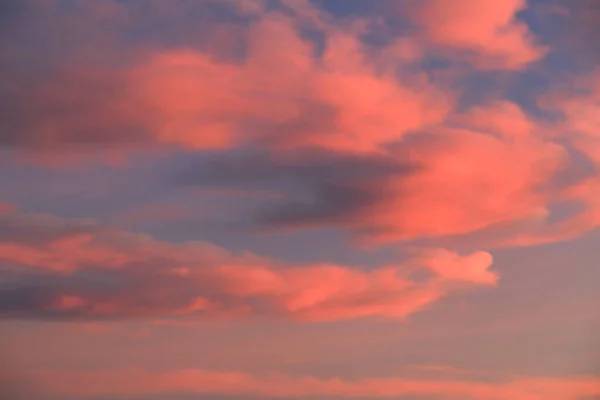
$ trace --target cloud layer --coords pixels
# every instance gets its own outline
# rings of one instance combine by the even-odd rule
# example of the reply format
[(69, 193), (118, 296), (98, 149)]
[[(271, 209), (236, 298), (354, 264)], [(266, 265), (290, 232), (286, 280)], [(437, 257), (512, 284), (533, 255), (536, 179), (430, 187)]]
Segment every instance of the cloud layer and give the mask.
[[(145, 235), (101, 228), (91, 223), (71, 221), (40, 215), (9, 214), (0, 219), (3, 234), (0, 243), (0, 259), (3, 263), (3, 280), (0, 289), (1, 313), (4, 318), (84, 318), (213, 316), (246, 317), (280, 317), (304, 320), (330, 320), (363, 317), (403, 318), (428, 306), (454, 290), (479, 284), (495, 285), (497, 274), (488, 270), (492, 263), (491, 256), (485, 252), (462, 256), (442, 249), (403, 264), (386, 266), (366, 271), (329, 263), (310, 265), (287, 265), (283, 262), (248, 253), (235, 254), (205, 242), (196, 241), (179, 244), (157, 241)], [(420, 270), (430, 272), (429, 279), (416, 281), (412, 274)]]
[(237, 372), (227, 372), (196, 370), (186, 370), (166, 373), (155, 373), (140, 371), (106, 372), (94, 373), (58, 372), (42, 372), (37, 374), (36, 378), (45, 390), (65, 396), (76, 396), (80, 398), (92, 398), (96, 396), (125, 395), (132, 396), (179, 393), (183, 394), (244, 396), (254, 398), (305, 398), (318, 397), (341, 398), (396, 398), (400, 396), (425, 396), (437, 399), (462, 399), (501, 400), (509, 398), (517, 400), (576, 400), (600, 394), (599, 380), (590, 377), (563, 379), (523, 378), (500, 383), (484, 383), (473, 381), (445, 381), (409, 380), (398, 378), (365, 379), (354, 381), (343, 380), (338, 378), (322, 379), (310, 377), (296, 377), (278, 373), (263, 377)]

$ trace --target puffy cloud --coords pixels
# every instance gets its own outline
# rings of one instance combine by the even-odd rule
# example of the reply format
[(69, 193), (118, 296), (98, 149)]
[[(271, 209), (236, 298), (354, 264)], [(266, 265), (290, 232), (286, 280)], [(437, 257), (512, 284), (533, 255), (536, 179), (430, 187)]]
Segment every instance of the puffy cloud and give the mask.
[(462, 257), (455, 253), (442, 249), (438, 249), (433, 251), (426, 253), (423, 262), (427, 266), (438, 275), (449, 279), (462, 280), (469, 282), (485, 284), (495, 284), (499, 276), (488, 269), (492, 264), (492, 257), (489, 253), (480, 251), (465, 257)]
[[(214, 245), (197, 241), (178, 244), (158, 241), (145, 235), (105, 229), (87, 222), (71, 221), (48, 217), (17, 214), (0, 218), (3, 235), (0, 241), (0, 259), (4, 266), (3, 278), (0, 282), (0, 311), (4, 318), (46, 317), (51, 318), (106, 318), (128, 316), (228, 316), (233, 317), (256, 316), (286, 317), (311, 321), (366, 317), (403, 318), (428, 306), (456, 288), (453, 282), (459, 281), (490, 285), (495, 283), (495, 274), (488, 271), (492, 256), (480, 253), (466, 256), (445, 252), (419, 258), (410, 264), (384, 266), (371, 270), (362, 270), (335, 264), (291, 265), (249, 253), (234, 254)], [(424, 268), (434, 272), (424, 282), (412, 279), (413, 272)]]
[(439, 0), (427, 0), (412, 8), (412, 13), (414, 20), (421, 29), (424, 36), (427, 40), (437, 45), (454, 50), (462, 51), (466, 57), (476, 65), (486, 69), (520, 69), (544, 56), (547, 49), (537, 44), (527, 25), (517, 18), (517, 14), (528, 6), (525, 0), (497, 0), (482, 2), (475, 0), (461, 0), (457, 1)]
[[(222, 38), (217, 24), (203, 36), (215, 39), (208, 45), (196, 46), (188, 44), (141, 51), (134, 47), (122, 49), (112, 42), (101, 48), (105, 59), (120, 58), (124, 62), (83, 62), (76, 56), (54, 61), (50, 73), (43, 74), (18, 67), (23, 60), (12, 53), (7, 53), (11, 68), (0, 84), (0, 97), (8, 124), (0, 133), (0, 144), (26, 148), (67, 150), (71, 147), (136, 149), (147, 147), (176, 145), (196, 149), (229, 148), (258, 143), (288, 147), (307, 146), (349, 151), (373, 151), (400, 138), (405, 132), (440, 122), (451, 108), (452, 97), (435, 87), (424, 74), (407, 74), (399, 78), (393, 71), (382, 71), (370, 56), (369, 48), (352, 29), (344, 29), (325, 20), (325, 13), (308, 6), (300, 7), (293, 6), (295, 17), (276, 11), (263, 12), (249, 21), (244, 20), (236, 26), (234, 38)], [(308, 19), (317, 24), (324, 36), (323, 50), (317, 50), (318, 43), (301, 34), (302, 23)], [(241, 46), (246, 56), (232, 59), (218, 56), (221, 49)], [(78, 54), (80, 44), (74, 44), (73, 53)]]
[(432, 138), (434, 142), (432, 146), (417, 146), (414, 150), (414, 158), (425, 165), (422, 173), (413, 175), (400, 185), (404, 195), (395, 203), (387, 203), (374, 210), (373, 215), (379, 215), (384, 235), (401, 238), (461, 234), (478, 231), (494, 224), (518, 220), (539, 212), (548, 202), (547, 194), (537, 189), (560, 169), (563, 158), (561, 148), (549, 143), (501, 141), (491, 135), (465, 129), (447, 129)]
[(380, 75), (368, 61), (360, 43), (354, 37), (338, 34), (327, 38), (324, 54), (320, 60), (314, 58), (314, 45), (300, 38), (285, 17), (271, 17), (251, 28), (249, 35), (249, 55), (242, 66), (220, 64), (204, 54), (192, 51), (177, 51), (158, 55), (132, 72), (132, 90), (140, 95), (140, 102), (148, 106), (148, 129), (155, 132), (158, 140), (195, 148), (224, 148), (257, 142), (279, 147), (294, 148), (307, 146), (355, 152), (372, 151), (397, 140), (405, 133), (440, 121), (449, 109), (449, 98), (424, 79), (406, 77), (404, 83), (392, 75)]
[[(539, 125), (528, 117), (515, 103), (496, 102), (477, 106), (453, 117), (448, 126), (406, 135), (402, 140), (385, 148), (385, 152), (365, 155), (351, 155), (328, 152), (283, 152), (278, 155), (259, 153), (250, 156), (246, 153), (220, 156), (218, 160), (182, 174), (182, 181), (200, 185), (268, 185), (282, 189), (282, 198), (266, 204), (264, 210), (259, 210), (258, 221), (267, 227), (286, 228), (338, 227), (348, 230), (369, 241), (381, 242), (465, 235), (535, 219), (544, 224), (555, 202), (566, 201), (567, 196), (560, 191), (571, 185), (556, 178), (567, 171), (572, 160), (565, 147), (548, 139)], [(502, 236), (514, 235), (515, 231), (505, 231)]]
[(504, 400), (508, 398), (518, 400), (577, 400), (585, 396), (595, 396), (600, 394), (598, 378), (586, 377), (565, 379), (523, 378), (491, 383), (462, 380), (411, 380), (399, 378), (371, 378), (353, 381), (334, 378), (297, 377), (279, 373), (273, 373), (263, 376), (255, 376), (240, 372), (200, 370), (191, 370), (156, 373), (141, 371), (79, 372), (64, 371), (30, 373), (32, 380), (49, 393), (80, 398), (91, 398), (114, 395), (129, 396), (190, 394), (188, 395), (224, 395), (249, 397), (296, 398), (322, 397), (333, 398), (393, 398), (405, 396), (425, 396), (433, 398), (450, 399)]

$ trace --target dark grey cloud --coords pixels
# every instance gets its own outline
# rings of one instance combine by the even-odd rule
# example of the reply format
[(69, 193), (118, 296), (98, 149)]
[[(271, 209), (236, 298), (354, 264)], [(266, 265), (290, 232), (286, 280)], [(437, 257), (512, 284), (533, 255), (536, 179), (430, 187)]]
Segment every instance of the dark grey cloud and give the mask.
[(384, 177), (392, 177), (414, 171), (415, 166), (409, 164), (408, 159), (402, 160), (392, 156), (374, 155), (356, 155), (314, 150), (298, 151), (274, 151), (250, 149), (246, 150), (227, 152), (208, 157), (182, 173), (176, 178), (178, 183), (193, 185), (222, 185), (267, 182), (271, 183), (279, 181), (294, 181), (298, 182), (331, 181), (339, 182), (350, 181), (367, 181)]
[(353, 155), (322, 151), (286, 152), (251, 151), (240, 153), (228, 153), (208, 159), (181, 173), (175, 180), (181, 185), (232, 187), (260, 187), (280, 191), (283, 195), (282, 199), (267, 202), (257, 210), (255, 219), (262, 227), (298, 227), (306, 225), (324, 225), (332, 223), (343, 223), (345, 219), (350, 219), (380, 203), (390, 200), (391, 194), (387, 192), (388, 184), (412, 175), (420, 170), (420, 166), (410, 162), (406, 152), (403, 156), (402, 151), (395, 151), (393, 155)]
[(319, 225), (324, 223), (339, 222), (356, 216), (356, 213), (367, 210), (375, 204), (385, 200), (385, 193), (372, 185), (366, 186), (347, 184), (340, 184), (332, 182), (314, 184), (311, 190), (311, 198), (304, 201), (298, 201), (292, 200), (285, 202), (272, 204), (264, 207), (259, 214), (259, 221), (264, 224), (275, 226), (299, 226), (315, 224)]

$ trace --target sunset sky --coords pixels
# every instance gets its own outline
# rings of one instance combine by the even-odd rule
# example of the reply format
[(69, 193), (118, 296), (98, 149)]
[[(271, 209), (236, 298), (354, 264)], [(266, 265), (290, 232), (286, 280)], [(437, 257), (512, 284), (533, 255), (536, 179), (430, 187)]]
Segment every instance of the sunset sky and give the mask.
[(0, 0), (0, 400), (379, 400), (600, 400), (600, 123), (600, 0)]

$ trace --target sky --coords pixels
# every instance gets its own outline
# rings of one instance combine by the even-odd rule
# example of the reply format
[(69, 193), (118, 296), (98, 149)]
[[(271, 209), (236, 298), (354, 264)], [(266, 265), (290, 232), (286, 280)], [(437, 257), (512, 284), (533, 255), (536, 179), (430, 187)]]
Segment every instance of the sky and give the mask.
[(0, 2), (0, 397), (4, 400), (401, 400), (600, 400), (600, 270), (596, 260), (600, 239), (600, 51), (600, 3), (594, 0), (5, 0)]

